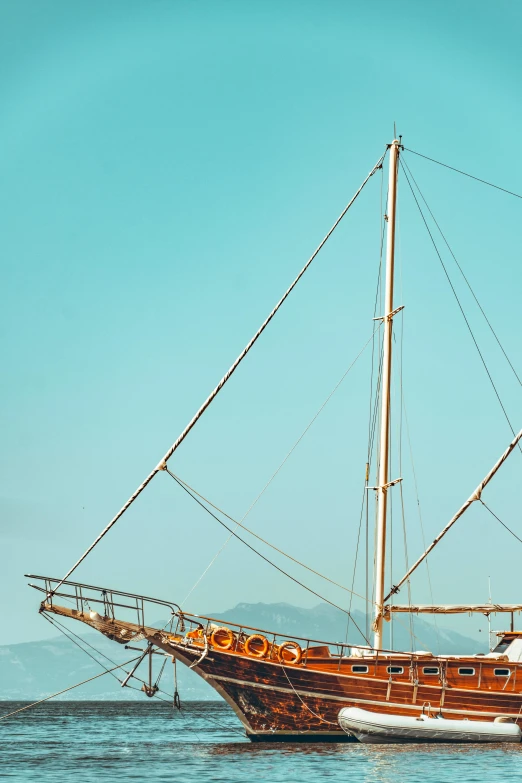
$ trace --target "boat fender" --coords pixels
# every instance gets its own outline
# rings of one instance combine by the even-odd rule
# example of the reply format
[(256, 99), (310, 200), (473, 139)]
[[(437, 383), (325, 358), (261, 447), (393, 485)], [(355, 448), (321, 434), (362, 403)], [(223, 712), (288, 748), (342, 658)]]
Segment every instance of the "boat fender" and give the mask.
[[(303, 651), (297, 642), (292, 641), (288, 641), (280, 645), (278, 651), (278, 659), (280, 663), (290, 663), (297, 666), (301, 661), (303, 656)], [(284, 655), (286, 651), (292, 656), (289, 661)]]
[[(268, 652), (270, 646), (268, 640), (262, 634), (254, 634), (248, 637), (244, 645), (244, 649), (246, 653), (254, 657), (259, 658), (265, 657)], [(253, 646), (256, 642), (261, 643), (261, 647), (257, 645)]]
[(230, 650), (235, 640), (234, 633), (228, 627), (217, 627), (212, 633), (210, 639), (212, 646), (224, 650)]

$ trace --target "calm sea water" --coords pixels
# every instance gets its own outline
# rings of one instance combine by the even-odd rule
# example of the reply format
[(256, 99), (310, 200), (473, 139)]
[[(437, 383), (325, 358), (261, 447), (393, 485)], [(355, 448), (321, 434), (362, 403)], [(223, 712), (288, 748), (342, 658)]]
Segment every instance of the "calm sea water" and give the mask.
[[(51, 702), (0, 722), (0, 776), (10, 781), (53, 783), (108, 783), (123, 781), (206, 783), (210, 781), (235, 781), (306, 783), (320, 780), (395, 783), (453, 783), (522, 781), (522, 746), (374, 746), (355, 744), (330, 745), (252, 744), (244, 736), (237, 718), (226, 704), (215, 702), (186, 703), (180, 714), (164, 702)], [(2, 716), (19, 705), (4, 701), (0, 706)]]

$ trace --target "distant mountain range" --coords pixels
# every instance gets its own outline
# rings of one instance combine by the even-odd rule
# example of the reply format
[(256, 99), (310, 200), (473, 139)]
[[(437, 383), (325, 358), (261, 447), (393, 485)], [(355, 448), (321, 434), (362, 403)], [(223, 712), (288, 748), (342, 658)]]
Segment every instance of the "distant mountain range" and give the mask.
[[(36, 700), (93, 676), (101, 671), (100, 666), (67, 638), (61, 635), (54, 639), (0, 646), (0, 700)], [(255, 604), (240, 603), (234, 609), (208, 614), (225, 622), (233, 622), (286, 634), (342, 643), (346, 638), (347, 626), (346, 615), (324, 602), (311, 609), (303, 609), (286, 603), (268, 604), (259, 603)], [(413, 648), (455, 654), (486, 652), (486, 648), (477, 641), (444, 628), (437, 628), (415, 616)], [(106, 700), (146, 698), (143, 694), (122, 686), (109, 674), (70, 692), (62, 697), (73, 700), (86, 699)], [(91, 644), (98, 652), (88, 647), (89, 653), (107, 667), (127, 661), (136, 654), (94, 632), (83, 633), (81, 623), (69, 623), (70, 630), (80, 636), (84, 645)], [(204, 700), (220, 698), (200, 677), (183, 666), (177, 665), (178, 687), (182, 700)], [(412, 650), (412, 646), (407, 615), (394, 623), (394, 649)], [(363, 613), (355, 611), (349, 629), (348, 638), (355, 643), (365, 643), (356, 626), (365, 631), (366, 619)], [(173, 693), (173, 665), (167, 660), (160, 687), (169, 693)], [(164, 659), (157, 655), (154, 662), (156, 672)]]

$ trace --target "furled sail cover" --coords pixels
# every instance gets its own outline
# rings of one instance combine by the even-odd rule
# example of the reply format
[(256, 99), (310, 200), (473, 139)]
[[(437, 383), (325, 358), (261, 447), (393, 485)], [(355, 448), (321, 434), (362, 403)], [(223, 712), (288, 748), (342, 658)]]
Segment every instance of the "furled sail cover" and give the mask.
[(384, 615), (385, 619), (389, 620), (392, 613), (411, 613), (418, 614), (422, 613), (435, 614), (474, 613), (480, 613), (488, 615), (493, 613), (502, 612), (510, 613), (522, 611), (522, 604), (499, 604), (488, 603), (484, 604), (428, 605), (389, 605), (384, 607)]

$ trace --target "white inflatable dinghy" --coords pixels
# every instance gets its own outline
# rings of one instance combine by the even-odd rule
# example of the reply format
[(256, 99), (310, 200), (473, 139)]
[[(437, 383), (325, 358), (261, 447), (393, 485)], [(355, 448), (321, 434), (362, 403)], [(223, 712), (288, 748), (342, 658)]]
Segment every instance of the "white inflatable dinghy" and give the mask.
[(508, 719), (497, 719), (491, 722), (463, 720), (453, 720), (422, 714), (416, 717), (411, 717), (371, 712), (358, 708), (343, 708), (338, 714), (338, 721), (342, 729), (364, 743), (439, 742), (448, 742), (469, 743), (473, 742), (492, 743), (520, 743), (522, 734), (520, 727)]

